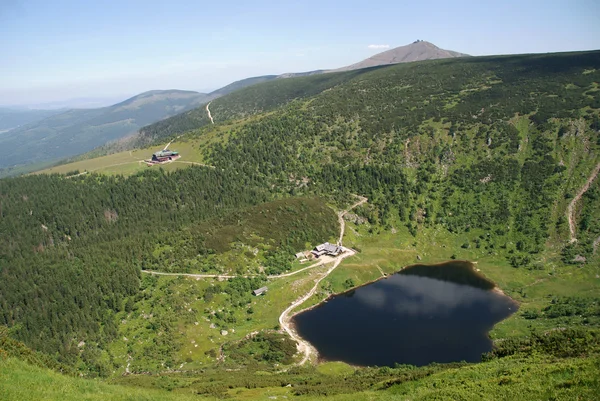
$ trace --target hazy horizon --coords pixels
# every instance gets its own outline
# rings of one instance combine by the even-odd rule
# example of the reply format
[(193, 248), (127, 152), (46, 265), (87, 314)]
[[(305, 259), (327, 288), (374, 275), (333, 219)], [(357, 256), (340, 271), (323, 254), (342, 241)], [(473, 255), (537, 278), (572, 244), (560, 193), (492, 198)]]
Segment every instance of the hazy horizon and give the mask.
[(335, 68), (352, 64), (387, 49), (408, 44), (418, 39), (426, 40), (444, 49), (475, 55), (535, 53), (600, 49), (600, 4), (592, 0), (518, 2), (513, 0), (494, 5), (486, 5), (473, 0), (449, 3), (439, 0), (426, 3), (399, 4), (390, 0), (366, 4), (356, 1), (308, 1), (297, 4), (282, 4), (259, 0), (251, 4), (228, 0), (214, 4), (202, 4), (189, 0), (170, 5), (159, 0), (91, 3), (68, 0), (48, 2), (40, 0), (5, 0), (0, 6), (0, 36), (12, 39), (0, 41), (0, 51), (5, 61), (0, 66), (0, 106), (27, 106), (31, 108), (98, 107), (115, 103), (149, 90), (174, 89), (209, 92), (246, 77)]

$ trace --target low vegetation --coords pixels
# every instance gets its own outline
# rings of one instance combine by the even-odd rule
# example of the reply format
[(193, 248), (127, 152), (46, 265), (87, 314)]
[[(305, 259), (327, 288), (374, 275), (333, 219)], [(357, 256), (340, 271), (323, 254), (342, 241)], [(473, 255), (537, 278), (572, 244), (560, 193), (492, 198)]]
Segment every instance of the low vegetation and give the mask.
[[(62, 388), (68, 387), (67, 399), (108, 397), (112, 399), (155, 399), (165, 399), (203, 396), (202, 399), (250, 399), (274, 396), (311, 400), (327, 397), (338, 400), (396, 399), (401, 396), (417, 399), (445, 398), (460, 399), (480, 399), (484, 397), (520, 399), (530, 399), (541, 395), (545, 398), (592, 399), (600, 389), (598, 377), (598, 332), (555, 331), (545, 336), (534, 336), (532, 341), (513, 348), (509, 355), (495, 355), (488, 357), (488, 361), (480, 364), (458, 364), (432, 365), (425, 367), (398, 366), (394, 368), (365, 368), (337, 373), (322, 373), (313, 368), (295, 368), (285, 372), (273, 374), (258, 370), (243, 369), (229, 375), (217, 370), (207, 369), (200, 372), (178, 373), (147, 376), (125, 376), (113, 379), (112, 385), (58, 375), (47, 370), (33, 367), (13, 358), (0, 359), (0, 396), (9, 399), (39, 399), (41, 394), (51, 399), (58, 398)], [(263, 339), (236, 347), (247, 352), (255, 349), (254, 355), (261, 355)], [(557, 354), (556, 347), (553, 343), (569, 351)], [(20, 387), (10, 385), (19, 381)]]
[(235, 365), (247, 366), (251, 368), (260, 364), (266, 364), (268, 370), (273, 364), (277, 365), (281, 364), (288, 365), (294, 361), (293, 357), (296, 353), (296, 343), (288, 337), (279, 333), (269, 332), (261, 332), (256, 335), (242, 341), (228, 345), (223, 350), (227, 362), (232, 361)]

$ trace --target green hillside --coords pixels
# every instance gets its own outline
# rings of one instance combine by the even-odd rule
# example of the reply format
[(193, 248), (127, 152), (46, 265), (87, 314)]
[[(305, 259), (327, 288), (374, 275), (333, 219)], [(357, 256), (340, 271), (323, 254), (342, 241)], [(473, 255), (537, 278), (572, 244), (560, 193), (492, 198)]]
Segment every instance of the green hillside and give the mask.
[[(532, 399), (535, 393), (544, 399), (591, 399), (598, 390), (598, 347), (600, 276), (600, 178), (595, 178), (600, 166), (600, 51), (588, 52), (437, 60), (372, 69), (269, 81), (221, 97), (209, 105), (215, 124), (210, 124), (203, 107), (143, 128), (144, 143), (165, 143), (174, 138), (190, 159), (210, 166), (169, 165), (138, 168), (136, 158), (153, 148), (61, 165), (55, 172), (89, 171), (79, 176), (44, 174), (0, 180), (0, 324), (7, 325), (9, 335), (87, 377), (106, 377), (124, 388), (162, 388), (180, 394), (239, 399), (282, 397), (350, 399)], [(457, 364), (387, 368), (356, 368), (341, 364), (293, 366), (302, 360), (279, 323), (282, 311), (315, 287), (314, 295), (295, 310), (316, 304), (330, 295), (396, 271), (419, 260), (428, 264), (453, 259), (473, 260), (482, 274), (520, 304), (520, 310), (489, 332), (497, 348), (478, 365)], [(330, 272), (331, 262), (311, 267), (293, 259), (293, 254), (323, 241), (336, 241), (345, 209), (344, 244), (358, 251)], [(7, 365), (29, 373), (33, 369), (9, 358)], [(251, 291), (265, 285), (270, 289), (264, 297), (252, 297)], [(53, 374), (37, 370), (27, 374), (32, 380)], [(369, 200), (357, 206), (357, 195)]]
[[(295, 100), (308, 98), (349, 80), (368, 71), (360, 70), (346, 73), (326, 74), (321, 74), (283, 79), (270, 80), (258, 85), (254, 85), (235, 91), (213, 101), (210, 106), (211, 111), (216, 122), (239, 119), (273, 110)], [(160, 142), (172, 137), (175, 137), (191, 130), (208, 125), (210, 121), (204, 107), (200, 107), (145, 127), (140, 130), (139, 143), (144, 144)]]
[(121, 401), (138, 400), (195, 400), (197, 396), (190, 394), (170, 393), (163, 389), (140, 389), (131, 387), (112, 385), (97, 381), (72, 378), (47, 370), (31, 366), (17, 359), (0, 360), (0, 400), (62, 400), (67, 401), (96, 400), (100, 401), (109, 400)]
[(210, 93), (210, 95), (219, 96), (223, 96), (246, 87), (276, 79), (278, 77), (275, 75), (267, 75), (261, 76), (248, 78), (236, 81), (217, 90)]
[(454, 364), (416, 368), (412, 367), (355, 369), (350, 367), (343, 369), (333, 363), (323, 365), (318, 369), (303, 369), (268, 376), (265, 372), (228, 374), (204, 370), (192, 375), (129, 376), (113, 379), (111, 385), (97, 380), (75, 378), (61, 375), (46, 369), (32, 366), (14, 358), (0, 358), (0, 399), (11, 400), (141, 400), (177, 400), (202, 399), (267, 400), (276, 398), (306, 400), (320, 400), (325, 398), (342, 401), (349, 400), (392, 400), (409, 398), (414, 400), (453, 399), (473, 400), (486, 399), (528, 400), (533, 399), (594, 399), (600, 388), (598, 377), (598, 362), (597, 343), (596, 350), (586, 350), (587, 358), (567, 356), (559, 357), (544, 353), (541, 348), (474, 365)]
[(113, 106), (95, 109), (76, 109), (65, 111), (14, 129), (0, 135), (0, 147), (12, 150), (5, 153), (0, 164), (0, 177), (23, 171), (20, 166), (34, 163), (51, 162), (70, 157), (89, 151), (110, 141), (114, 141), (135, 133), (140, 127), (195, 107), (206, 99), (206, 95), (193, 92), (173, 91), (153, 91), (144, 93)]
[(20, 126), (38, 121), (59, 113), (62, 111), (60, 110), (36, 110), (4, 108), (0, 107), (0, 135), (10, 130)]
[[(235, 169), (265, 177), (273, 185), (287, 191), (304, 191), (286, 177), (308, 177), (310, 190), (337, 194), (358, 193), (369, 198), (374, 209), (370, 221), (386, 226), (394, 222), (406, 225), (415, 235), (420, 228), (437, 227), (467, 236), (467, 246), (484, 246), (491, 253), (507, 253), (515, 267), (530, 266), (545, 247), (549, 237), (565, 237), (567, 225), (563, 216), (566, 205), (599, 162), (598, 67), (600, 52), (588, 53), (437, 61), (391, 67), (366, 73), (305, 102), (300, 102), (233, 130), (229, 141), (215, 144), (206, 154), (209, 164), (229, 170)], [(579, 239), (571, 255), (592, 256), (592, 242), (600, 233), (591, 216), (579, 230), (586, 240)], [(585, 198), (597, 199), (593, 190), (586, 193)], [(485, 238), (480, 238), (476, 230), (486, 231)], [(593, 213), (592, 207), (583, 210), (586, 216)]]

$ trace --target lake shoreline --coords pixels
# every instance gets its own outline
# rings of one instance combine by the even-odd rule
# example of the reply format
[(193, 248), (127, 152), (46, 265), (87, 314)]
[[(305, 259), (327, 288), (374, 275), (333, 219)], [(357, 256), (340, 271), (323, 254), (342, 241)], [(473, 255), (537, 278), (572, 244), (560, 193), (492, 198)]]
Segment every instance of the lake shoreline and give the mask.
[[(290, 324), (295, 332), (312, 346), (316, 351), (317, 363), (340, 361), (354, 367), (365, 366), (376, 366), (371, 364), (364, 364), (352, 362), (347, 362), (342, 359), (325, 357), (318, 351), (315, 343), (310, 341), (307, 337), (300, 334), (297, 317), (303, 314), (325, 305), (334, 299), (344, 296), (352, 297), (351, 293), (378, 282), (392, 277), (410, 268), (416, 268), (415, 274), (404, 274), (408, 277), (430, 279), (456, 285), (466, 286), (488, 293), (496, 294), (504, 298), (504, 303), (513, 304), (515, 308), (508, 307), (509, 310), (514, 310), (510, 314), (492, 324), (494, 325), (514, 314), (520, 308), (518, 302), (505, 294), (503, 290), (499, 288), (497, 284), (490, 280), (476, 267), (477, 263), (466, 260), (452, 260), (432, 264), (418, 263), (404, 266), (393, 273), (382, 276), (341, 292), (331, 294), (321, 301), (296, 312), (290, 317)], [(436, 271), (430, 268), (438, 268), (447, 265), (455, 270), (446, 271)], [(489, 334), (490, 330), (486, 330), (484, 335), (494, 349), (495, 341), (491, 339)], [(474, 361), (472, 355), (468, 363), (479, 363), (480, 360)], [(417, 362), (416, 366), (424, 366)], [(437, 363), (452, 363), (450, 362), (435, 362)]]
[[(497, 294), (506, 296), (510, 298), (497, 284), (492, 281), (487, 279), (481, 272), (480, 270), (475, 268), (475, 265), (479, 262), (473, 262), (466, 260), (450, 260), (452, 261), (447, 261), (435, 263), (418, 263), (407, 265), (396, 271), (377, 278), (363, 283), (359, 285), (338, 293), (333, 293), (329, 295), (325, 299), (314, 305), (309, 306), (294, 313), (289, 317), (292, 319), (297, 315), (301, 313), (306, 312), (328, 302), (332, 298), (342, 295), (388, 278), (409, 268), (416, 266), (438, 266), (457, 262), (464, 263), (468, 263), (472, 269), (474, 274), (490, 282), (495, 286), (488, 290)], [(518, 304), (518, 302), (511, 298), (514, 302)]]

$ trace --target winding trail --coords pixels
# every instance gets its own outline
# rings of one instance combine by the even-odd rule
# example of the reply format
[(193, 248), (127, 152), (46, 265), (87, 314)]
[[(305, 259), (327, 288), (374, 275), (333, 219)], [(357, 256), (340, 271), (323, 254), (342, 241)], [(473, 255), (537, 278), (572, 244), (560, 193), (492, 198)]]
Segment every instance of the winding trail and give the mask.
[(214, 122), (213, 118), (209, 109), (209, 105), (213, 102), (212, 101), (208, 103), (207, 102), (206, 109), (207, 113), (210, 120), (213, 125), (214, 123)]
[(66, 176), (64, 177), (68, 179), (84, 175), (88, 173), (87, 171), (82, 171), (84, 172), (81, 172), (77, 174), (69, 176)]
[(569, 223), (570, 235), (570, 242), (573, 243), (577, 241), (576, 234), (575, 210), (577, 203), (583, 195), (589, 188), (594, 180), (597, 176), (600, 171), (600, 163), (598, 163), (590, 176), (584, 185), (572, 200), (569, 205), (567, 209), (567, 214)]
[(335, 259), (335, 261), (331, 267), (320, 277), (315, 282), (315, 284), (307, 294), (295, 301), (280, 315), (279, 320), (280, 325), (293, 340), (297, 342), (297, 347), (299, 352), (304, 354), (303, 359), (296, 365), (303, 365), (310, 359), (311, 355), (317, 355), (317, 351), (310, 343), (299, 336), (291, 326), (291, 320), (296, 313), (291, 314), (292, 310), (299, 306), (315, 294), (321, 281), (327, 277), (341, 262), (344, 258), (355, 255), (355, 251), (350, 249), (344, 248), (344, 253)]
[(98, 167), (93, 169), (87, 170), (87, 172), (93, 172), (99, 170), (108, 168), (113, 167), (131, 164), (136, 163), (144, 163), (144, 160), (135, 160), (137, 161), (132, 161), (119, 163), (105, 166)]
[[(87, 174), (98, 170), (125, 165), (137, 163), (145, 163), (145, 160), (135, 160), (137, 161), (132, 161), (103, 166), (88, 170), (75, 175), (69, 176), (64, 177), (66, 178), (72, 178)], [(169, 163), (181, 163), (195, 165), (214, 169), (216, 167), (209, 165), (204, 164), (197, 162), (173, 160), (175, 161), (167, 161), (158, 165), (163, 165)]]
[(174, 163), (182, 163), (195, 165), (204, 167), (211, 168), (215, 169), (215, 167), (210, 165), (203, 164), (198, 162), (186, 161), (175, 160), (171, 162)]
[(152, 275), (167, 276), (181, 276), (195, 278), (209, 278), (226, 279), (239, 277), (248, 278), (252, 277), (256, 277), (258, 275), (236, 275), (214, 274), (203, 274), (181, 273), (172, 273), (162, 272), (150, 270), (141, 270), (141, 272)]
[[(240, 277), (249, 278), (254, 277), (258, 277), (258, 274), (244, 275), (209, 274), (181, 273), (173, 273), (161, 272), (150, 270), (142, 270), (142, 274), (143, 273), (154, 275), (171, 276), (182, 276), (194, 278), (209, 278), (226, 279)], [(314, 264), (301, 269), (297, 270), (287, 273), (276, 275), (268, 275), (267, 278), (270, 279), (274, 279), (287, 277), (295, 275), (304, 271), (324, 264), (336, 260), (334, 259), (329, 260), (321, 260)]]
[(367, 202), (368, 199), (364, 197), (357, 195), (359, 199), (359, 201), (352, 205), (348, 208), (342, 212), (338, 213), (338, 220), (340, 224), (340, 235), (338, 240), (337, 245), (340, 246), (342, 245), (342, 241), (345, 229), (345, 222), (343, 218), (346, 213), (364, 203)]
[(132, 161), (119, 163), (105, 166), (103, 166), (92, 169), (87, 170), (75, 175), (69, 176), (64, 177), (66, 178), (72, 178), (87, 174), (95, 171), (108, 168), (125, 165), (136, 163), (141, 163), (145, 161), (143, 160), (135, 160), (137, 161)]
[[(309, 292), (302, 297), (293, 302), (290, 306), (283, 311), (279, 318), (280, 325), (288, 334), (293, 340), (297, 342), (298, 351), (304, 354), (303, 358), (297, 365), (303, 365), (310, 360), (311, 355), (318, 355), (317, 350), (307, 341), (297, 334), (291, 326), (291, 320), (295, 314), (301, 312), (291, 313), (294, 309), (302, 304), (315, 294), (321, 281), (327, 277), (341, 262), (344, 258), (352, 256), (356, 253), (354, 250), (343, 247), (343, 254), (333, 259), (333, 265), (319, 278), (315, 282), (315, 284)], [(338, 214), (338, 220), (340, 224), (340, 234), (337, 245), (342, 246), (342, 242), (345, 228), (344, 215), (356, 207), (366, 202), (367, 198), (357, 195), (360, 200), (348, 208)]]

